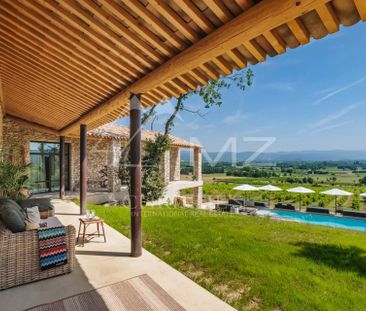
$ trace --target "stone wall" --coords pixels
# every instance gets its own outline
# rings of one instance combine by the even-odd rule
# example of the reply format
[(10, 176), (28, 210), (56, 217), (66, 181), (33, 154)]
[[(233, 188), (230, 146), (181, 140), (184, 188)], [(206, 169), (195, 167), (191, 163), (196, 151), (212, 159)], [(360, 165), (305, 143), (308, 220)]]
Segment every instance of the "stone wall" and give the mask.
[(0, 152), (1, 152), (3, 145), (3, 123), (4, 109), (3, 92), (3, 91), (1, 79), (0, 77)]
[[(14, 121), (5, 118), (4, 123), (3, 132), (4, 146), (7, 146), (6, 155), (15, 163), (29, 163), (30, 159), (30, 141), (49, 142), (59, 142), (59, 136), (52, 134), (28, 128)], [(89, 138), (87, 147), (88, 165), (88, 190), (97, 190), (108, 186), (108, 180), (103, 180), (100, 172), (105, 166), (110, 164), (111, 152), (112, 154), (111, 144), (111, 140), (98, 140)], [(70, 165), (71, 179), (70, 190), (77, 191), (79, 187), (80, 149), (79, 138), (74, 138), (66, 137), (65, 142), (70, 144)]]
[[(3, 147), (3, 108), (1, 100), (1, 96), (0, 98), (0, 154), (1, 156), (1, 151)], [(0, 86), (1, 88), (1, 84)]]

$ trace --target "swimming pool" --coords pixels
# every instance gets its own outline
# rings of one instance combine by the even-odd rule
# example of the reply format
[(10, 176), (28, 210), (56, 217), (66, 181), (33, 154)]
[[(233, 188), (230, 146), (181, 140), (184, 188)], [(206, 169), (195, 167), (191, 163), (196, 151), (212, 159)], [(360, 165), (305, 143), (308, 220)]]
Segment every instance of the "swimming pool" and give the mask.
[(274, 218), (291, 220), (303, 223), (315, 224), (320, 225), (339, 228), (349, 229), (353, 230), (366, 231), (366, 220), (363, 220), (355, 218), (341, 217), (329, 215), (323, 215), (311, 213), (304, 213), (293, 211), (276, 210), (262, 209), (257, 209), (257, 215), (264, 216), (268, 216)]

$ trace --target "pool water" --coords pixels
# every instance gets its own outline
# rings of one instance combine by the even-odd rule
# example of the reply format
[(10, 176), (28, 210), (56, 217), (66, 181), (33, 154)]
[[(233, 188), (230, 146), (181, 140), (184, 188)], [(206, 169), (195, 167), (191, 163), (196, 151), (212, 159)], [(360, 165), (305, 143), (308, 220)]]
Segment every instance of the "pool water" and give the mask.
[(299, 222), (326, 226), (340, 228), (349, 229), (353, 230), (366, 231), (366, 220), (363, 220), (355, 218), (342, 217), (330, 215), (323, 215), (311, 213), (305, 213), (293, 211), (276, 210), (262, 209), (257, 209), (257, 215), (264, 216), (268, 216), (272, 218), (285, 219), (291, 220)]

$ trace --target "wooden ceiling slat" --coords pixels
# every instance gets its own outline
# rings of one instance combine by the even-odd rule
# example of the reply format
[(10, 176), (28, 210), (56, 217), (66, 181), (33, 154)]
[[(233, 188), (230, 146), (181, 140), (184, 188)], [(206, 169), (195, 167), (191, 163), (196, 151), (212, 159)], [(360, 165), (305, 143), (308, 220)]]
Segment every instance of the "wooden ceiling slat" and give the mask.
[(366, 21), (366, 1), (364, 0), (354, 0), (355, 5), (362, 20), (365, 21)]
[(219, 72), (212, 66), (208, 63), (206, 63), (200, 66), (200, 67), (208, 76), (211, 80), (217, 80), (220, 76)]
[(266, 57), (266, 55), (262, 48), (259, 45), (255, 40), (250, 40), (252, 41), (244, 42), (243, 44), (246, 49), (260, 62), (261, 62), (265, 61)]
[(247, 65), (247, 61), (243, 55), (236, 49), (231, 50), (227, 51), (227, 55), (237, 64), (239, 68), (245, 68)]
[(280, 37), (276, 31), (277, 30), (271, 30), (263, 33), (263, 35), (266, 39), (268, 41), (278, 54), (283, 54), (286, 50), (286, 45), (282, 38)]
[[(101, 93), (106, 91), (106, 86), (100, 86), (99, 83), (94, 83), (94, 79), (87, 80), (87, 79), (83, 77), (82, 73), (79, 74), (75, 72), (70, 70), (65, 61), (59, 60), (56, 62), (54, 57), (45, 51), (39, 51), (35, 45), (31, 42), (23, 37), (19, 37), (14, 33), (7, 28), (4, 28), (1, 24), (1, 17), (0, 20), (0, 30), (4, 44), (6, 41), (8, 48), (18, 50), (21, 54), (30, 59), (35, 59), (46, 66), (50, 66), (55, 72), (59, 72), (61, 77), (67, 77), (71, 79), (77, 79), (81, 85), (87, 89), (92, 92), (94, 88), (98, 89)], [(10, 38), (8, 35), (8, 33), (13, 34)]]
[(109, 11), (119, 19), (124, 21), (128, 26), (150, 44), (156, 48), (162, 53), (167, 56), (172, 57), (175, 53), (170, 47), (160, 40), (160, 38), (147, 28), (136, 20), (132, 15), (119, 5), (113, 0), (105, 0), (100, 3), (102, 8), (106, 8)]
[(290, 29), (300, 44), (304, 45), (310, 42), (310, 35), (308, 31), (305, 27), (300, 18), (296, 18), (296, 19), (289, 21), (287, 24)]
[[(81, 20), (85, 20), (88, 25), (89, 25), (89, 29), (93, 29), (93, 35), (98, 37), (104, 42), (109, 42), (105, 44), (110, 48), (114, 48), (117, 52), (117, 55), (121, 57), (123, 54), (123, 59), (130, 65), (134, 67), (139, 68), (144, 73), (146, 72), (146, 68), (151, 69), (154, 67), (154, 61), (149, 59), (138, 49), (134, 46), (122, 39), (113, 31), (105, 25), (99, 21), (96, 17), (91, 15), (86, 12), (86, 10), (73, 0), (62, 0), (62, 6), (63, 6), (76, 16), (78, 16)], [(109, 38), (109, 41), (105, 40)]]
[(169, 7), (170, 6), (163, 1), (165, 0), (149, 0), (149, 4), (155, 9), (175, 27), (189, 40), (192, 42), (197, 42), (200, 38), (196, 31), (187, 24), (173, 9)]
[(76, 99), (84, 99), (89, 101), (91, 107), (92, 103), (95, 99), (95, 96), (90, 95), (79, 88), (75, 85), (68, 83), (69, 81), (58, 79), (57, 75), (52, 75), (48, 72), (44, 72), (41, 68), (35, 66), (31, 63), (25, 63), (14, 54), (8, 55), (9, 50), (4, 49), (0, 42), (0, 50), (1, 58), (8, 61), (12, 69), (18, 74), (22, 74), (27, 75), (29, 79), (33, 79), (42, 80), (46, 84), (48, 83), (53, 86), (57, 88), (62, 88), (65, 93), (68, 94)]
[(193, 77), (195, 79), (202, 85), (203, 85), (207, 84), (209, 80), (199, 69), (196, 68), (189, 72)]
[[(38, 63), (31, 59), (29, 60), (25, 59), (23, 54), (18, 53), (17, 51), (12, 49), (0, 42), (0, 50), (4, 56), (5, 59), (6, 57), (10, 60), (10, 64), (13, 64), (14, 62), (18, 63), (20, 67), (22, 67), (24, 71), (34, 72), (38, 76), (43, 78), (50, 83), (57, 80), (58, 85), (62, 85), (69, 90), (75, 90), (75, 92), (81, 92), (88, 94), (81, 86), (77, 84), (77, 80), (66, 79), (60, 75), (60, 78), (57, 71), (54, 71), (53, 74), (43, 67)], [(12, 51), (11, 55), (9, 55), (9, 51)], [(90, 107), (94, 104), (90, 103)], [(104, 99), (104, 96), (99, 98)], [(95, 101), (95, 94), (93, 97)]]
[[(1, 69), (0, 70), (2, 74), (5, 82), (7, 82), (7, 87), (12, 93), (20, 95), (20, 90), (24, 90), (25, 96), (29, 96), (30, 98), (35, 94), (35, 98), (42, 99), (46, 100), (48, 106), (49, 104), (49, 112), (53, 111), (52, 108), (61, 108), (65, 110), (65, 115), (72, 113), (77, 113), (81, 111), (85, 112), (87, 111), (86, 106), (81, 105), (84, 102), (76, 102), (58, 91), (53, 89), (49, 89), (46, 94), (46, 92), (39, 91), (39, 87), (33, 87), (37, 86), (37, 82), (33, 81), (26, 81), (18, 77), (15, 78), (8, 74)], [(49, 98), (56, 98), (62, 101), (49, 102)], [(69, 105), (63, 105), (62, 102), (67, 102)]]
[(334, 33), (338, 31), (339, 31), (339, 25), (340, 23), (330, 3), (326, 3), (326, 4), (320, 6), (316, 8), (316, 10), (320, 18), (321, 18), (322, 22), (329, 33)]
[[(66, 48), (65, 42), (70, 42), (71, 46), (75, 53), (78, 53), (79, 57), (91, 62), (101, 71), (103, 72), (106, 79), (108, 79), (126, 82), (130, 81), (131, 77), (126, 72), (118, 70), (114, 64), (107, 59), (101, 50), (97, 48), (97, 46), (88, 40), (85, 40), (85, 35), (65, 23), (58, 15), (50, 16), (50, 12), (45, 8), (34, 1), (30, 2), (25, 1), (22, 5), (26, 5), (25, 11), (29, 11), (35, 20), (35, 21), (40, 23), (45, 27), (50, 29), (54, 33), (61, 38), (60, 42), (62, 42)], [(16, 5), (20, 5), (18, 1)]]
[[(35, 95), (40, 99), (42, 98), (45, 99), (43, 91), (39, 91), (39, 89), (42, 89), (43, 85), (35, 81), (27, 80), (19, 76), (15, 78), (8, 73), (0, 69), (0, 71), (5, 81), (9, 84), (8, 87), (13, 92), (19, 92), (19, 88), (30, 97), (30, 92)], [(82, 105), (88, 103), (88, 101), (77, 101), (72, 97), (66, 96), (62, 91), (53, 88), (49, 88), (49, 94), (56, 98), (60, 102), (56, 105), (48, 107), (49, 112), (52, 112), (52, 108), (64, 109), (66, 113), (73, 113), (74, 116), (81, 112), (86, 112), (87, 105)], [(68, 103), (68, 105), (63, 105), (64, 101)]]
[(175, 0), (176, 4), (189, 16), (190, 16), (196, 25), (202, 29), (205, 33), (209, 33), (216, 29), (215, 28), (215, 27), (203, 12), (198, 9), (196, 5), (190, 0)]
[(222, 0), (203, 0), (205, 3), (220, 20), (225, 23), (231, 20), (233, 17), (232, 13), (226, 8)]
[[(16, 52), (21, 55), (23, 59), (28, 60), (32, 60), (36, 61), (46, 68), (51, 68), (55, 74), (59, 74), (60, 77), (64, 79), (70, 79), (79, 85), (83, 89), (93, 93), (93, 89), (99, 89), (99, 87), (91, 85), (85, 77), (79, 76), (67, 69), (66, 63), (62, 63), (63, 67), (62, 72), (60, 68), (60, 63), (57, 63), (47, 57), (43, 57), (43, 55), (38, 55), (38, 51), (35, 51), (24, 45), (14, 37), (8, 37), (9, 30), (5, 33), (1, 25), (0, 26), (0, 33), (2, 33), (2, 39), (6, 44), (6, 48)], [(103, 89), (99, 92), (106, 92)], [(26, 40), (22, 39), (23, 43)]]
[(186, 85), (192, 89), (195, 89), (197, 87), (197, 83), (195, 83), (193, 79), (188, 75), (190, 74), (184, 74), (180, 76), (179, 79), (181, 79)]
[[(20, 3), (15, 1), (11, 4), (16, 7), (17, 11), (13, 10), (8, 4), (3, 2), (2, 5), (3, 9), (13, 16), (12, 20), (16, 23), (17, 27), (21, 27), (25, 31), (33, 35), (50, 47), (57, 49), (58, 52), (66, 57), (71, 59), (76, 62), (78, 67), (80, 66), (84, 68), (87, 72), (93, 76), (98, 76), (98, 80), (104, 81), (104, 83), (110, 84), (112, 82), (118, 85), (122, 83), (126, 84), (127, 80), (122, 77), (117, 78), (110, 75), (109, 71), (104, 70), (100, 70), (100, 63), (95, 61), (89, 57), (82, 53), (81, 52), (82, 57), (81, 57), (75, 53), (76, 46), (69, 43), (60, 37), (57, 33), (53, 32), (49, 26), (49, 23), (41, 16), (35, 12), (29, 9)], [(22, 22), (17, 22), (16, 15), (18, 15)]]
[(151, 47), (136, 35), (132, 32), (122, 23), (104, 10), (92, 0), (84, 0), (83, 5), (91, 12), (96, 16), (104, 20), (105, 23), (109, 26), (117, 33), (121, 35), (131, 42), (135, 46), (140, 49), (153, 60), (158, 63), (162, 63), (165, 61), (165, 57)]
[[(146, 68), (145, 68), (136, 62), (134, 62), (128, 54), (124, 52), (119, 49), (107, 38), (102, 36), (97, 32), (62, 6), (58, 4), (52, 0), (42, 0), (43, 4), (50, 9), (62, 15), (65, 20), (78, 30), (82, 32), (91, 38), (93, 44), (97, 44), (101, 47), (105, 49), (106, 54), (109, 55), (109, 59), (119, 68), (125, 71), (135, 78), (139, 78), (141, 74), (146, 72)], [(64, 4), (64, 1), (59, 3)]]
[(218, 57), (213, 59), (212, 58), (212, 62), (225, 74), (223, 75), (227, 75), (231, 74), (232, 70), (233, 70), (232, 66), (221, 56)]
[(245, 10), (249, 8), (254, 5), (253, 0), (235, 0), (235, 1), (242, 10)]
[[(12, 67), (11, 70), (7, 70), (5, 67), (5, 63), (0, 59), (0, 64), (4, 65), (4, 71), (11, 71), (11, 75), (16, 79), (22, 79), (26, 84), (28, 78), (30, 82), (37, 82), (38, 87), (41, 89), (48, 83), (49, 87), (54, 90), (61, 91), (60, 95), (65, 96), (65, 95), (77, 103), (78, 101), (84, 102), (84, 105), (91, 102), (96, 99), (82, 96), (83, 95), (76, 92), (71, 92), (73, 91), (66, 88), (60, 84), (55, 84), (53, 80), (43, 78), (41, 75), (35, 73), (30, 72), (25, 68), (18, 65), (18, 63), (13, 60), (9, 60), (2, 52), (0, 48), (0, 55), (2, 59), (6, 59), (12, 63)], [(16, 76), (13, 74), (15, 72)]]
[(172, 80), (171, 79), (171, 84), (181, 93), (179, 94), (184, 94), (188, 92), (189, 90), (189, 88), (181, 81), (177, 78), (176, 78)]
[(14, 93), (6, 94), (6, 100), (9, 104), (13, 101), (19, 101), (20, 105), (7, 105), (6, 110), (10, 112), (18, 111), (18, 115), (20, 113), (28, 117), (36, 115), (38, 119), (39, 118), (43, 118), (43, 120), (46, 120), (52, 124), (54, 121), (57, 125), (62, 124), (69, 121), (71, 119), (63, 118), (59, 115), (54, 114), (50, 114), (45, 111), (39, 101), (35, 100), (28, 96), (20, 96)]
[(167, 26), (161, 21), (145, 7), (138, 1), (134, 0), (123, 0), (123, 3), (126, 5), (142, 18), (149, 24), (157, 31), (161, 34), (173, 45), (180, 50), (184, 50), (187, 46), (185, 42)]

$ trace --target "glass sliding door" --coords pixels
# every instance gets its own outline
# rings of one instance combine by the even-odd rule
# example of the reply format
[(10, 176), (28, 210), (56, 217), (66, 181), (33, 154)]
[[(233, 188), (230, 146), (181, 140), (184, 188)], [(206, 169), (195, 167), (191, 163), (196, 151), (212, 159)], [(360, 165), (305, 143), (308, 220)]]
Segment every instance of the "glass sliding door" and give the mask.
[[(41, 142), (30, 142), (30, 159), (31, 163), (30, 180), (30, 189), (32, 193), (37, 193), (58, 191), (60, 186), (59, 182), (60, 174), (60, 147), (59, 143)], [(65, 144), (65, 187), (67, 191), (69, 188), (69, 151), (70, 147), (69, 144)]]

